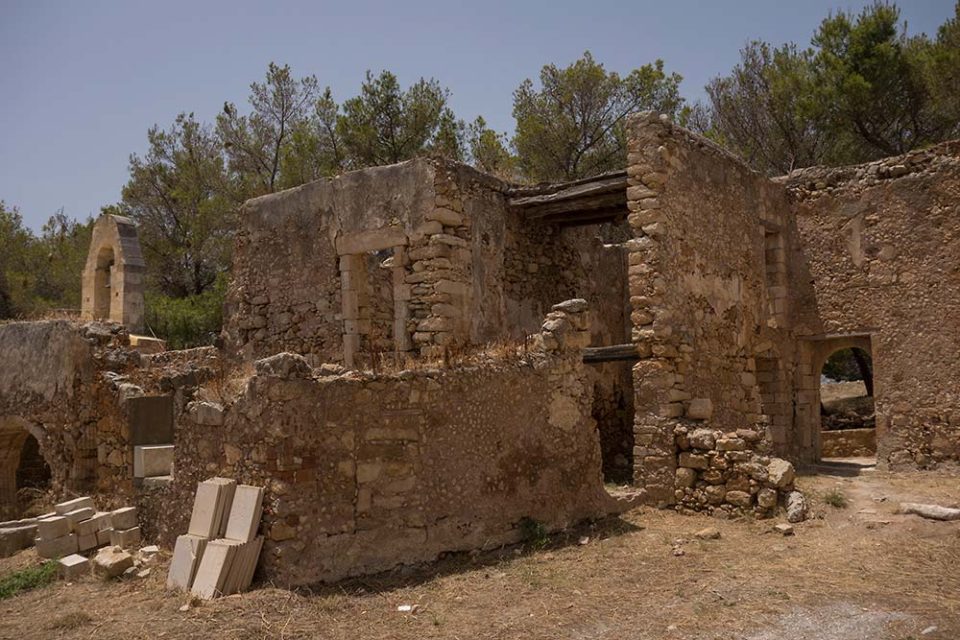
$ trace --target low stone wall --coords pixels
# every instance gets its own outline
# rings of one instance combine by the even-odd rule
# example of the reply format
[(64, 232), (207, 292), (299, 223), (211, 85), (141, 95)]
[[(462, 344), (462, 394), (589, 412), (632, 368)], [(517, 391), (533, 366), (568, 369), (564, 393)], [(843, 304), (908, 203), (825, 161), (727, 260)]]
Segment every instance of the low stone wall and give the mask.
[(826, 458), (851, 457), (870, 457), (876, 455), (877, 450), (876, 433), (876, 428), (832, 430), (821, 432), (821, 457)]
[(180, 421), (176, 441), (176, 478), (173, 487), (144, 494), (145, 514), (162, 502), (164, 515), (155, 524), (165, 543), (185, 531), (197, 482), (217, 474), (266, 488), (264, 526), (266, 539), (261, 565), (264, 577), (280, 584), (305, 584), (384, 570), (398, 564), (429, 560), (446, 551), (486, 548), (521, 540), (527, 518), (554, 530), (613, 511), (616, 503), (603, 489), (599, 442), (591, 414), (592, 383), (579, 358), (588, 338), (585, 303), (579, 301), (550, 313), (532, 351), (525, 356), (450, 369), (429, 369), (378, 375), (351, 372), (335, 376), (318, 375), (300, 355), (282, 354), (260, 361), (240, 396), (227, 407), (195, 401)]

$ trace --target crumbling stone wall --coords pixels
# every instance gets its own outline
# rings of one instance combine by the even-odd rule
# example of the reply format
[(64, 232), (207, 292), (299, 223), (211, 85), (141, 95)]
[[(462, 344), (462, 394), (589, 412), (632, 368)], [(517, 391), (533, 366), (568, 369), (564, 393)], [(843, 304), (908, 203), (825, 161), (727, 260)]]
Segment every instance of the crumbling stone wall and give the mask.
[(634, 368), (635, 404), (635, 477), (652, 502), (725, 513), (751, 509), (766, 515), (777, 506), (777, 490), (791, 490), (792, 468), (784, 471), (787, 462), (768, 456), (777, 444), (784, 449), (789, 423), (769, 430), (757, 373), (757, 356), (775, 360), (788, 381), (793, 375), (792, 341), (788, 332), (791, 315), (784, 288), (789, 268), (785, 250), (792, 234), (785, 191), (708, 141), (651, 114), (640, 114), (629, 121), (628, 162), (628, 219), (635, 236), (629, 243), (629, 286), (633, 334), (641, 359)]
[(960, 459), (960, 375), (955, 365), (960, 349), (960, 169), (960, 142), (951, 142), (924, 150), (855, 167), (802, 169), (782, 179), (795, 200), (796, 217), (814, 289), (799, 293), (798, 305), (806, 311), (804, 320), (813, 335), (855, 335), (867, 340), (872, 351), (877, 422), (878, 457), (881, 464), (930, 466)]
[(610, 512), (614, 503), (603, 490), (595, 426), (590, 416), (591, 384), (578, 353), (589, 338), (583, 301), (578, 301), (550, 313), (535, 349), (520, 359), (491, 360), (463, 368), (414, 370), (379, 375), (352, 373), (324, 376), (294, 354), (281, 354), (258, 362), (256, 372), (235, 402), (224, 407), (195, 401), (181, 421), (176, 437), (176, 484), (166, 498), (168, 537), (184, 530), (196, 481), (218, 474), (267, 487), (265, 529), (268, 538), (262, 558), (264, 576), (284, 584), (301, 584), (382, 570), (399, 563), (429, 560), (444, 551), (486, 548), (521, 539), (523, 518), (534, 519), (553, 529)]

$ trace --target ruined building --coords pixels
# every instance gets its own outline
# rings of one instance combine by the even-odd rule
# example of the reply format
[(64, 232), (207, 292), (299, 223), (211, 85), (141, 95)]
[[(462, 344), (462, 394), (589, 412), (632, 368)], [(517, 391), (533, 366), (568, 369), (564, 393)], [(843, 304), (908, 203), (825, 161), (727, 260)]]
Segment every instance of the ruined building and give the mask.
[[(716, 145), (653, 115), (640, 113), (628, 121), (628, 163), (624, 170), (564, 185), (516, 186), (457, 164), (425, 159), (353, 172), (250, 201), (242, 209), (221, 347), (146, 354), (141, 342), (143, 265), (130, 224), (119, 217), (99, 220), (84, 279), (84, 319), (118, 323), (17, 322), (0, 326), (0, 453), (4, 458), (0, 505), (14, 511), (20, 470), (45, 458), (56, 492), (91, 490), (139, 502), (145, 530), (165, 542), (184, 529), (195, 482), (217, 474), (266, 487), (264, 574), (286, 584), (330, 580), (435, 557), (445, 551), (488, 547), (520, 539), (524, 522), (538, 521), (553, 529), (623, 509), (629, 502), (606, 494), (603, 479), (631, 485), (634, 500), (691, 511), (772, 516), (792, 494), (793, 469), (820, 459), (820, 367), (837, 350), (856, 345), (873, 356), (878, 464), (931, 468), (960, 459), (960, 330), (960, 143), (950, 143), (858, 167), (807, 169), (770, 181)], [(174, 444), (170, 475), (134, 478), (133, 448), (146, 444)]]

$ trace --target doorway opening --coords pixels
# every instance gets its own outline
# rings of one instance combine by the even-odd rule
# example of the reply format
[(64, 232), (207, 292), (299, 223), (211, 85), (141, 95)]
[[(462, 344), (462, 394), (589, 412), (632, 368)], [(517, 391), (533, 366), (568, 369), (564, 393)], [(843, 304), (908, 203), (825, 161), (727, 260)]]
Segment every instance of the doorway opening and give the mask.
[(849, 347), (833, 351), (826, 359), (820, 371), (820, 459), (853, 458), (876, 459), (876, 423), (873, 381), (873, 365), (870, 353), (859, 347)]
[(94, 284), (93, 320), (109, 320), (111, 308), (111, 293), (113, 286), (114, 252), (111, 247), (102, 247), (97, 255), (97, 261)]
[(18, 508), (20, 513), (28, 516), (35, 515), (44, 510), (46, 500), (52, 476), (51, 469), (42, 455), (37, 439), (31, 434), (27, 434), (20, 449), (20, 457), (16, 472), (16, 483)]

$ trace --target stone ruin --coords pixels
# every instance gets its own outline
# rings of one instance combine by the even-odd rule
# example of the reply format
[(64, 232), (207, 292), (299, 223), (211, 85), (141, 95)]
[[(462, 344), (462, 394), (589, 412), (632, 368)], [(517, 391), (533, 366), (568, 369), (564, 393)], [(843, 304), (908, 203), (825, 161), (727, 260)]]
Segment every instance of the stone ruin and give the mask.
[[(960, 352), (960, 141), (857, 167), (803, 169), (771, 181), (709, 141), (652, 114), (637, 114), (628, 121), (628, 162), (624, 170), (566, 184), (517, 186), (454, 163), (425, 158), (346, 174), (248, 201), (241, 212), (221, 347), (150, 353), (135, 335), (142, 327), (142, 262), (130, 221), (115, 217), (98, 220), (84, 281), (84, 325), (62, 321), (0, 325), (0, 455), (4, 456), (0, 509), (13, 517), (23, 468), (46, 461), (54, 494), (96, 491), (102, 500), (137, 504), (144, 536), (168, 544), (185, 528), (196, 483), (216, 475), (265, 488), (261, 574), (284, 585), (327, 581), (435, 558), (443, 552), (484, 548), (519, 541), (531, 520), (553, 530), (625, 509), (636, 502), (722, 516), (772, 517), (787, 506), (797, 518), (803, 499), (793, 488), (794, 468), (815, 463), (821, 456), (819, 374), (826, 359), (840, 348), (861, 347), (873, 357), (878, 465), (931, 468), (960, 461), (960, 379), (954, 364)], [(143, 455), (172, 446), (172, 463), (147, 465)], [(630, 485), (630, 499), (608, 495), (603, 480)]]

